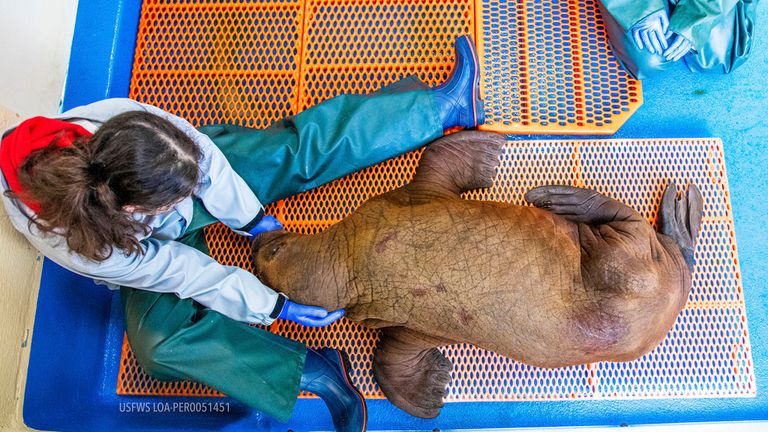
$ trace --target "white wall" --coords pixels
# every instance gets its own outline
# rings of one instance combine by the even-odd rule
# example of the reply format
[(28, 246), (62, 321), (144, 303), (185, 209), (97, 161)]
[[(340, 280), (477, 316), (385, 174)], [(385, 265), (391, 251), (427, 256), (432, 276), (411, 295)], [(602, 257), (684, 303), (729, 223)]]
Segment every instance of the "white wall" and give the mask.
[[(58, 112), (66, 74), (78, 0), (0, 0), (0, 131), (26, 117), (37, 115), (51, 115)], [(23, 396), (41, 267), (40, 256), (11, 225), (0, 205), (0, 431), (25, 429), (21, 416)]]
[(0, 0), (0, 104), (25, 117), (36, 115), (50, 115), (58, 112), (68, 63), (77, 6), (77, 0)]

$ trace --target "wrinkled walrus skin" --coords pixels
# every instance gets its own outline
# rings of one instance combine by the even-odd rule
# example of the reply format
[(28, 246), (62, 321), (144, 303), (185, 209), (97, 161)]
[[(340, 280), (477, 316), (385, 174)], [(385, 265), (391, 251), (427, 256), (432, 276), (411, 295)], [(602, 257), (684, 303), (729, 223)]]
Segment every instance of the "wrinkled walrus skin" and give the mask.
[(332, 309), (345, 308), (349, 318), (383, 330), (374, 358), (374, 373), (379, 386), (391, 402), (412, 415), (428, 418), (438, 416), (453, 365), (435, 347), (467, 342), (527, 364), (550, 368), (600, 361), (628, 361), (647, 353), (662, 341), (684, 305), (690, 291), (693, 245), (700, 225), (702, 198), (693, 184), (681, 200), (672, 184), (662, 198), (658, 234), (640, 214), (625, 205), (590, 190), (563, 186), (547, 186), (530, 190), (525, 197), (534, 207), (461, 199), (461, 192), (491, 186), (505, 137), (487, 132), (461, 132), (438, 139), (427, 147), (411, 184), (368, 200), (350, 216), (318, 235), (300, 235), (281, 231), (263, 234), (252, 241), (257, 276), (271, 287), (288, 295), (293, 301)]

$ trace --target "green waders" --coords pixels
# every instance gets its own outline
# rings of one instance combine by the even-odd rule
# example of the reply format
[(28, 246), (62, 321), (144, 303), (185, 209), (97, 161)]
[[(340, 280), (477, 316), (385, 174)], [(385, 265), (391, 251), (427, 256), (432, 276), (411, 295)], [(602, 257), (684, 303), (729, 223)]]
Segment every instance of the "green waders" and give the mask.
[[(417, 78), (408, 77), (369, 96), (342, 95), (275, 123), (267, 129), (259, 130), (230, 125), (214, 125), (201, 128), (222, 150), (234, 169), (247, 183), (264, 205), (288, 196), (305, 191), (374, 164), (418, 148), (441, 136), (443, 129), (431, 94)], [(281, 421), (286, 421), (291, 415), (297, 398), (306, 352), (304, 345), (230, 319), (189, 299), (180, 299), (175, 295), (123, 287), (121, 291), (128, 338), (138, 361), (149, 374), (163, 380), (191, 379), (208, 385)], [(217, 221), (197, 202), (190, 226), (180, 241), (208, 253), (202, 228)]]
[(613, 52), (628, 72), (637, 79), (644, 79), (673, 66), (676, 62), (667, 61), (660, 55), (652, 54), (646, 49), (638, 49), (632, 40), (631, 29), (635, 24), (652, 13), (664, 9), (669, 13), (669, 30), (683, 36), (693, 44), (694, 50), (684, 56), (684, 61), (690, 70), (700, 72), (729, 73), (745, 62), (752, 51), (758, 0), (599, 0), (598, 2)]

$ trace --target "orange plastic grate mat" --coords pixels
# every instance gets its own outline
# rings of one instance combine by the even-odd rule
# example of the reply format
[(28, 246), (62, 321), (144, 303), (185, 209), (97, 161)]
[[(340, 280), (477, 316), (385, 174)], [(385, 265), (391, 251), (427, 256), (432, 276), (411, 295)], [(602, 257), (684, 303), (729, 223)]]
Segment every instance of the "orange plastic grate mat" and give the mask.
[(299, 64), (304, 7), (303, 1), (255, 2), (241, 2), (237, 3), (145, 0), (142, 6), (129, 94), (131, 98), (154, 105), (181, 116), (197, 126), (215, 123), (235, 123), (251, 127), (265, 127), (276, 120), (298, 112), (296, 93), (299, 81)]
[(366, 93), (413, 73), (431, 85), (444, 81), (453, 66), (453, 38), (468, 33), (476, 38), (482, 65), (487, 123), (482, 128), (508, 133), (602, 134), (615, 132), (642, 102), (640, 83), (627, 76), (609, 50), (595, 0), (542, 1), (526, 0), (511, 3), (501, 0), (311, 0), (241, 1), (145, 0), (142, 6), (130, 93), (131, 98), (155, 105), (186, 118), (196, 125), (229, 122), (260, 128), (341, 93)]
[[(697, 249), (692, 291), (688, 302), (670, 333), (657, 349), (636, 361), (624, 363), (600, 363), (557, 369), (544, 369), (527, 366), (465, 344), (443, 347), (442, 351), (454, 362), (453, 380), (446, 401), (482, 401), (686, 397), (736, 397), (755, 396), (756, 389), (722, 145), (718, 139), (665, 140), (520, 141), (508, 143), (503, 152), (499, 173), (492, 188), (466, 194), (469, 199), (492, 200), (523, 204), (523, 193), (535, 186), (556, 183), (590, 187), (631, 205), (651, 221), (655, 220), (663, 188), (670, 180), (682, 185), (693, 182), (701, 188), (705, 201), (703, 225)], [(331, 184), (277, 203), (269, 208), (291, 231), (317, 233), (349, 214), (366, 199), (402, 185), (410, 180), (421, 153), (417, 151), (354, 174)], [(285, 322), (277, 322), (270, 330), (303, 341), (314, 347), (332, 346), (350, 353), (354, 381), (367, 398), (381, 398), (370, 369), (377, 333), (344, 319), (326, 329), (309, 329)], [(137, 365), (125, 342), (117, 387), (119, 394), (218, 395), (214, 390), (187, 382), (164, 383), (151, 379)], [(251, 268), (247, 244), (221, 224), (208, 231), (209, 244), (215, 257), (223, 263)]]
[(520, 0), (513, 2), (505, 0), (484, 0), (478, 10), (479, 57), (483, 66), (483, 90), (485, 97), (486, 124), (481, 128), (505, 133), (612, 134), (642, 105), (642, 91), (640, 82), (631, 78), (621, 67), (609, 48), (602, 18), (594, 0), (572, 0), (554, 1)]

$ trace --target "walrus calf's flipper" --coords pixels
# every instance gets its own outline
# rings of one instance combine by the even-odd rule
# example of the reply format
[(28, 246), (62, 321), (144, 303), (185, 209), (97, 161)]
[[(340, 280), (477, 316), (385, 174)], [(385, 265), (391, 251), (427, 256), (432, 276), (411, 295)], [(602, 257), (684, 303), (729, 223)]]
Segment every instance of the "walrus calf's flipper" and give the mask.
[(502, 148), (506, 141), (505, 137), (496, 133), (477, 131), (464, 131), (445, 136), (429, 144), (423, 154), (413, 180), (408, 186), (408, 190), (423, 192), (430, 196), (456, 197), (463, 192), (474, 189), (491, 187), (496, 173), (496, 168), (499, 164), (499, 156)]
[(679, 200), (676, 184), (671, 183), (666, 189), (662, 198), (658, 219), (659, 232), (672, 238), (678, 245), (688, 266), (692, 270), (694, 262), (694, 249), (696, 239), (700, 230), (703, 211), (703, 198), (701, 192), (695, 184), (690, 184), (686, 195), (681, 193)]
[(440, 343), (401, 327), (384, 329), (374, 355), (373, 372), (380, 389), (394, 405), (412, 415), (423, 418), (435, 418), (444, 404), (442, 399), (445, 395), (447, 386), (451, 379), (452, 363), (435, 347)]
[(609, 198), (593, 190), (568, 186), (554, 185), (534, 188), (525, 194), (526, 201), (537, 207), (546, 209), (573, 222), (591, 225), (596, 225), (619, 221), (643, 221), (642, 216), (633, 209), (618, 201)]

